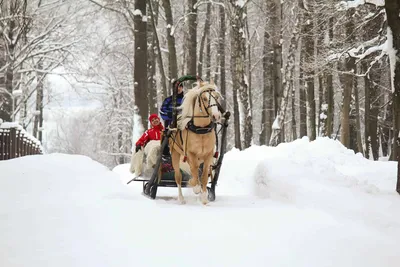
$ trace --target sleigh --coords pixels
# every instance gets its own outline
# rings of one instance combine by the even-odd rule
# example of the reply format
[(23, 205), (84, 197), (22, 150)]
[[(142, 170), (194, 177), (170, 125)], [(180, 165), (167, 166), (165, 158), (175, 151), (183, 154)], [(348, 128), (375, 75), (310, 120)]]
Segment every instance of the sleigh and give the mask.
[[(143, 186), (143, 194), (152, 199), (156, 199), (158, 188), (161, 187), (177, 187), (177, 184), (175, 180), (175, 171), (172, 165), (171, 158), (164, 158), (161, 152), (153, 168), (149, 170), (142, 175), (134, 178), (128, 182), (128, 184), (132, 182), (142, 182)], [(214, 155), (214, 159), (208, 174), (209, 178), (207, 185), (207, 197), (209, 201), (214, 201), (216, 197), (215, 190), (218, 181), (220, 170), (226, 147), (226, 140), (227, 130), (230, 113), (225, 111), (219, 103), (218, 108), (222, 116), (220, 120), (213, 124), (216, 141), (216, 152)], [(170, 128), (165, 129), (164, 133), (164, 137), (161, 142), (161, 146), (160, 151), (163, 151), (174, 134), (176, 135), (172, 129), (176, 128), (178, 122), (177, 118), (176, 99), (178, 88), (178, 84), (190, 80), (199, 80), (199, 77), (195, 76), (184, 76), (180, 78), (173, 89), (173, 105), (175, 108), (173, 111), (173, 121)], [(186, 171), (180, 168), (181, 177), (182, 175), (181, 187), (189, 187), (189, 181), (192, 177), (190, 171)], [(200, 178), (204, 170), (200, 164), (199, 173)]]

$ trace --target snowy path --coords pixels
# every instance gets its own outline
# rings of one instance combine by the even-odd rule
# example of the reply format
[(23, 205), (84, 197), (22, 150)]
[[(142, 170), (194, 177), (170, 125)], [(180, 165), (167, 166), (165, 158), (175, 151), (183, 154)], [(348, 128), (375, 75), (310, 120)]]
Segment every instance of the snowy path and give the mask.
[[(160, 188), (156, 201), (141, 196), (141, 183), (124, 184), (131, 177), (127, 171), (128, 165), (118, 166), (113, 172), (86, 157), (57, 154), (27, 157), (0, 162), (0, 266), (8, 267), (21, 266), (93, 267), (110, 266), (322, 266), (380, 266), (397, 267), (400, 259), (398, 244), (400, 237), (400, 197), (391, 191), (390, 187), (394, 182), (395, 164), (384, 162), (370, 162), (339, 148), (326, 149), (327, 142), (306, 144), (300, 142), (274, 149), (254, 147), (242, 152), (232, 151), (227, 154), (217, 192), (217, 201), (206, 207), (202, 206), (190, 189), (184, 190), (188, 204), (179, 206), (176, 197), (176, 188)], [(298, 153), (286, 153), (296, 145)], [(239, 161), (245, 168), (237, 168)], [(326, 153), (321, 160), (321, 152)]]

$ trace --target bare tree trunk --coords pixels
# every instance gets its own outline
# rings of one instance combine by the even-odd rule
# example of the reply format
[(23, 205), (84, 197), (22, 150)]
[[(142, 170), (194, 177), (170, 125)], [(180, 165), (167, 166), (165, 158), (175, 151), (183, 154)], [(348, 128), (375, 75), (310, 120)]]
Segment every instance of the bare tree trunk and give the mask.
[[(151, 2), (149, 2), (150, 12), (155, 15), (151, 15), (152, 20), (153, 34), (153, 39), (154, 41), (153, 46), (155, 46), (155, 54), (158, 62), (159, 70), (161, 75), (162, 93), (162, 99), (164, 99), (167, 95), (167, 84), (163, 61), (162, 56), (160, 44), (158, 36), (156, 27), (157, 23), (156, 16), (158, 15), (159, 11), (158, 12), (159, 7), (157, 5), (157, 11), (154, 11)], [(157, 92), (156, 87), (150, 89), (154, 89), (155, 95), (151, 97), (153, 97), (155, 102), (154, 105), (157, 109), (156, 102), (157, 104)], [(175, 56), (175, 65), (176, 63), (176, 54)], [(154, 70), (155, 72), (155, 67)]]
[[(272, 49), (272, 42), (271, 37), (269, 33), (269, 27), (265, 26), (264, 33), (263, 61), (263, 102), (261, 124), (261, 130), (259, 143), (262, 145), (268, 144), (271, 137), (272, 129), (272, 123), (274, 116), (273, 87), (270, 78), (272, 75), (272, 69), (270, 66), (273, 60), (272, 55), (270, 52)], [(265, 18), (267, 19), (266, 25), (268, 25), (269, 18)]]
[[(226, 30), (225, 19), (225, 7), (221, 5), (220, 7), (219, 5), (219, 12), (220, 26), (218, 51), (219, 55), (220, 69), (220, 87), (221, 93), (224, 99), (226, 100), (226, 77), (225, 70), (226, 66), (225, 65), (226, 61), (225, 56), (225, 34)], [(226, 109), (226, 101), (224, 101), (223, 104), (223, 108)]]
[(135, 41), (134, 70), (134, 90), (135, 104), (139, 110), (139, 114), (141, 118), (143, 129), (147, 128), (148, 120), (148, 111), (147, 88), (147, 25), (147, 21), (142, 18), (142, 16), (146, 16), (146, 0), (136, 0), (135, 5), (135, 9), (141, 11), (141, 14), (135, 13), (134, 17), (135, 35)]
[[(281, 1), (277, 0), (267, 0), (267, 9), (269, 12), (270, 19), (269, 20), (269, 29), (272, 33), (271, 39), (272, 43), (273, 55), (272, 60), (273, 66), (272, 64), (271, 79), (272, 83), (271, 83), (274, 94), (274, 117), (277, 117), (280, 106), (280, 102), (282, 101), (283, 88), (282, 87), (282, 75), (281, 71), (282, 67), (282, 48), (281, 41), (282, 37), (281, 33), (282, 27), (282, 12)], [(282, 128), (280, 132), (280, 138), (279, 142), (284, 140), (284, 129)]]
[(300, 83), (299, 94), (299, 107), (300, 129), (300, 136), (298, 137), (302, 138), (303, 136), (307, 136), (307, 111), (306, 104), (307, 106), (306, 96), (306, 92), (304, 80), (303, 78), (304, 70), (302, 67), (300, 70), (300, 74), (299, 81), (300, 79), (299, 85)]
[[(147, 67), (148, 71), (147, 73), (148, 77), (147, 100), (148, 98), (149, 110), (150, 114), (158, 112), (157, 105), (157, 82), (155, 78), (156, 70), (156, 59), (157, 41), (156, 40), (157, 36), (157, 32), (153, 30), (156, 28), (156, 22), (155, 17), (157, 13), (158, 6), (157, 2), (154, 10), (153, 7), (152, 0), (150, 0), (148, 3), (149, 16), (150, 20), (148, 24), (147, 33), (148, 44), (149, 44), (147, 51), (148, 52), (147, 61)], [(165, 76), (164, 78), (164, 88), (165, 86)], [(160, 74), (163, 75), (163, 73)]]
[[(356, 136), (357, 148), (357, 152), (362, 153), (364, 156), (363, 152), (363, 149), (361, 135), (361, 124), (360, 113), (359, 96), (358, 87), (356, 84), (354, 87), (355, 109), (355, 120)], [(355, 78), (355, 82), (357, 81)]]
[(203, 75), (203, 68), (205, 64), (204, 65), (203, 59), (204, 53), (204, 49), (206, 45), (206, 40), (208, 40), (209, 33), (210, 29), (210, 23), (211, 7), (211, 3), (208, 3), (207, 6), (206, 16), (203, 33), (200, 44), (199, 54), (199, 58), (197, 68), (197, 72), (200, 77)]
[(295, 53), (296, 53), (299, 35), (296, 29), (292, 34), (291, 41), (289, 49), (287, 63), (285, 69), (284, 89), (283, 93), (283, 97), (280, 106), (278, 115), (275, 119), (272, 129), (272, 133), (271, 138), (269, 144), (271, 146), (275, 146), (279, 144), (279, 136), (281, 128), (281, 125), (283, 125), (286, 113), (286, 109), (288, 104), (288, 98), (290, 93), (293, 89), (293, 81), (295, 65)]
[(250, 147), (253, 135), (252, 124), (252, 114), (250, 109), (248, 91), (248, 85), (245, 80), (245, 65), (244, 67), (246, 50), (245, 47), (245, 40), (242, 35), (243, 35), (243, 30), (245, 26), (245, 13), (244, 11), (245, 7), (241, 7), (235, 4), (235, 1), (231, 0), (231, 6), (232, 10), (231, 19), (231, 68), (233, 84), (234, 91), (236, 87), (239, 92), (240, 101), (242, 105), (243, 111), (242, 109), (243, 114), (242, 114), (244, 121), (244, 148)]
[(210, 35), (209, 33), (206, 39), (206, 48), (205, 65), (206, 74), (205, 78), (207, 81), (211, 79), (211, 44)]
[[(342, 80), (343, 88), (343, 101), (341, 119), (341, 143), (348, 148), (350, 148), (350, 112), (351, 96), (353, 88), (354, 77), (353, 73), (355, 72), (355, 59), (352, 57), (346, 57), (344, 61), (343, 71), (347, 73), (340, 75)], [(346, 37), (350, 40), (354, 40), (354, 24), (352, 16), (354, 15), (354, 9), (349, 9), (347, 12), (347, 20), (345, 24), (346, 32)]]
[[(400, 4), (398, 0), (386, 0), (385, 5), (388, 27), (388, 31), (390, 30), (393, 39), (392, 44), (395, 52), (394, 56), (393, 54), (389, 55), (391, 66), (391, 70), (393, 77), (391, 77), (392, 82), (393, 96), (393, 137), (396, 138), (396, 137), (400, 138), (400, 19), (399, 15), (400, 11)], [(399, 147), (400, 144), (397, 142), (393, 142), (393, 146), (392, 151), (391, 160), (400, 160)], [(400, 168), (398, 171), (398, 177), (400, 177)], [(397, 188), (399, 190), (399, 183)]]
[[(43, 74), (41, 74), (37, 73), (37, 77), (36, 96), (36, 105), (34, 121), (33, 134), (34, 137), (38, 138), (39, 141), (42, 141), (42, 137), (43, 117), (43, 100), (44, 102), (43, 81), (44, 77)], [(43, 63), (44, 62), (40, 61), (37, 66), (38, 71), (43, 69)]]
[[(296, 140), (297, 138), (297, 132), (296, 115), (295, 99), (295, 95), (296, 89), (294, 85), (292, 85), (291, 99), (292, 101), (291, 105), (292, 109), (291, 111), (292, 119), (292, 136), (293, 140)], [(293, 79), (291, 82), (293, 83)]]
[(301, 7), (304, 12), (304, 21), (302, 33), (303, 37), (303, 69), (305, 77), (305, 81), (307, 104), (307, 121), (308, 135), (311, 141), (316, 140), (316, 107), (314, 89), (314, 69), (313, 67), (314, 55), (313, 20), (313, 5), (308, 1), (306, 6), (303, 1)]
[[(365, 146), (364, 157), (368, 159), (370, 158), (371, 143), (370, 128), (370, 112), (371, 108), (370, 103), (370, 89), (371, 83), (368, 76), (364, 76), (364, 93), (365, 97), (364, 106), (365, 111), (364, 112), (364, 132)], [(368, 67), (366, 62), (362, 62), (362, 72), (365, 73)]]
[(196, 75), (197, 73), (196, 69), (197, 63), (197, 55), (196, 57), (197, 51), (197, 9), (195, 6), (197, 2), (197, 0), (188, 0), (188, 13), (187, 17), (188, 29), (188, 36), (187, 63), (187, 73), (191, 75)]
[(169, 81), (174, 80), (176, 80), (178, 77), (177, 56), (176, 53), (175, 38), (173, 34), (172, 35), (173, 18), (170, 0), (162, 0), (162, 2), (166, 18), (167, 28), (167, 37), (168, 47), (169, 77)]

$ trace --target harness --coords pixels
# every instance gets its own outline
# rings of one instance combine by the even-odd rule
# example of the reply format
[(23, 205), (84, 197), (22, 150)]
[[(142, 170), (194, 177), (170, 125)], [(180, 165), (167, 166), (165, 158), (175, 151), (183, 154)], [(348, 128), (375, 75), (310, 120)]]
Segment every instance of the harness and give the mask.
[(214, 129), (216, 125), (215, 123), (211, 121), (212, 122), (208, 125), (204, 127), (200, 127), (195, 125), (194, 124), (193, 120), (190, 120), (187, 125), (186, 128), (191, 131), (197, 134), (205, 134), (209, 133)]

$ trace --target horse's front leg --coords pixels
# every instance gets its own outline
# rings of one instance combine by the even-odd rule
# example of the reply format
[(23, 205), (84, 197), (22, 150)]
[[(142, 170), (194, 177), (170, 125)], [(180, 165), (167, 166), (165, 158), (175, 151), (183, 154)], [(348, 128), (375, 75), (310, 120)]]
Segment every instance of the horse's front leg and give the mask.
[(190, 154), (188, 157), (188, 161), (190, 168), (192, 178), (189, 180), (189, 185), (193, 188), (193, 192), (196, 194), (200, 193), (201, 189), (198, 181), (199, 181), (198, 173), (200, 164), (198, 159), (194, 154)]
[(208, 193), (207, 186), (209, 173), (211, 164), (213, 159), (212, 155), (211, 155), (205, 159), (204, 162), (202, 175), (201, 180), (201, 200), (204, 205), (206, 205), (208, 202)]
[(180, 171), (180, 155), (177, 151), (173, 150), (171, 150), (171, 154), (172, 164), (174, 169), (175, 179), (178, 189), (178, 197), (179, 201), (181, 204), (185, 204), (186, 203), (182, 193), (181, 185), (182, 181), (182, 175)]

